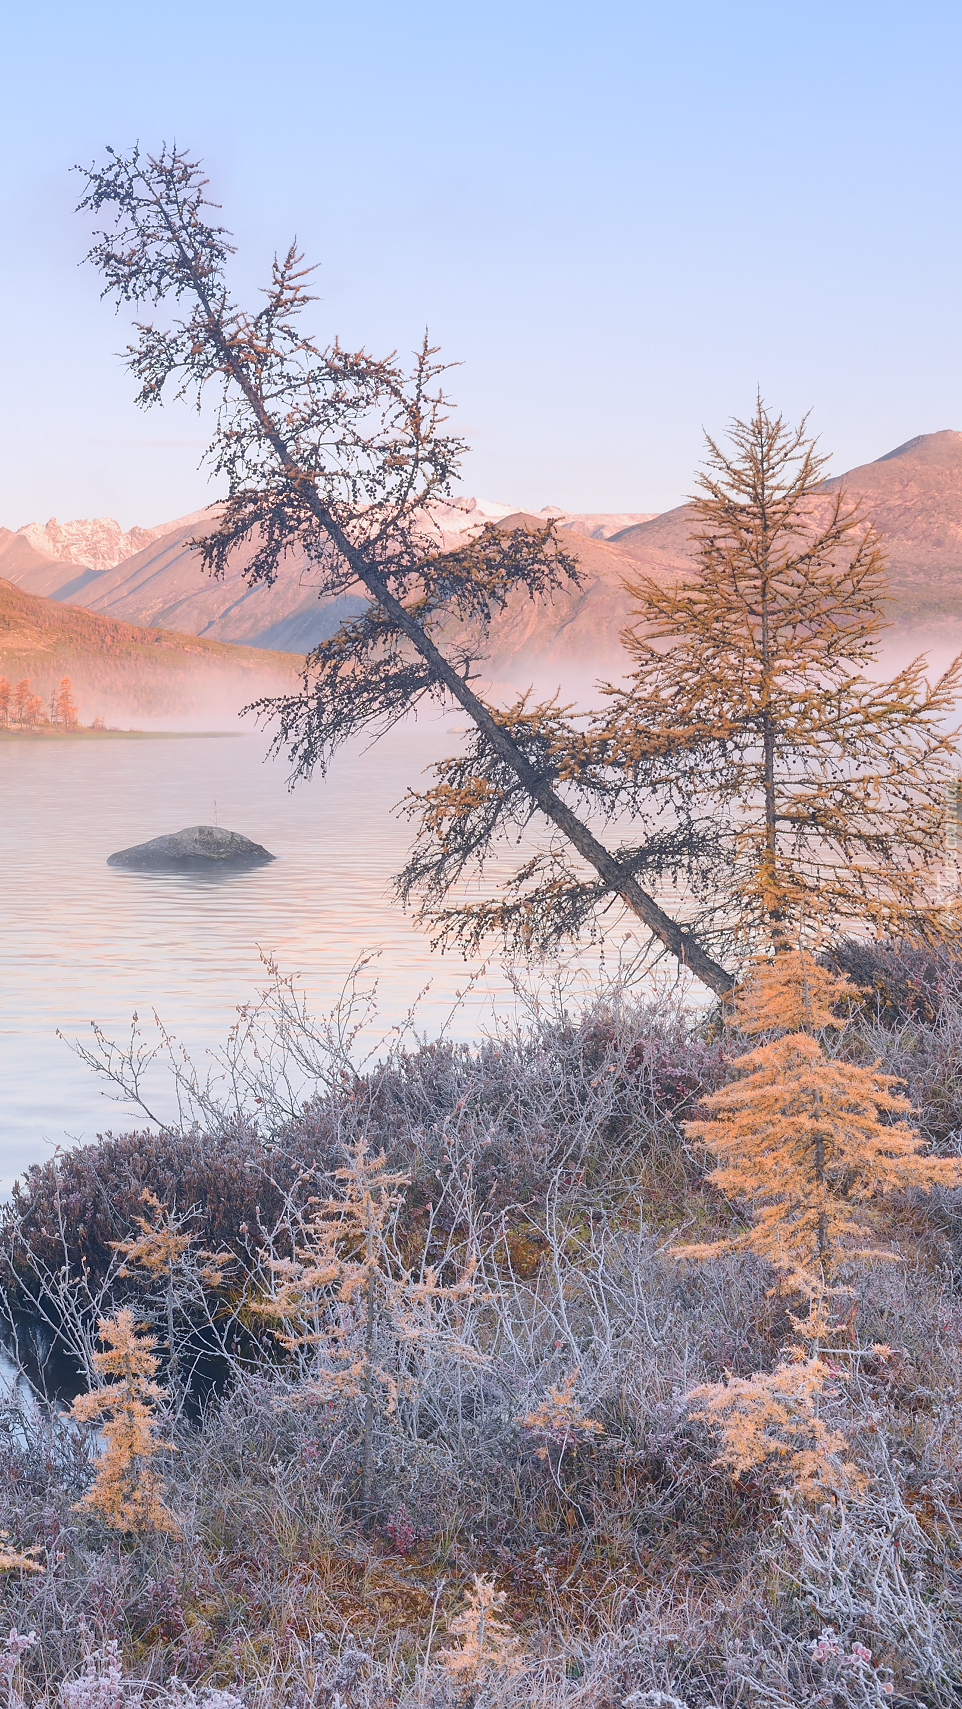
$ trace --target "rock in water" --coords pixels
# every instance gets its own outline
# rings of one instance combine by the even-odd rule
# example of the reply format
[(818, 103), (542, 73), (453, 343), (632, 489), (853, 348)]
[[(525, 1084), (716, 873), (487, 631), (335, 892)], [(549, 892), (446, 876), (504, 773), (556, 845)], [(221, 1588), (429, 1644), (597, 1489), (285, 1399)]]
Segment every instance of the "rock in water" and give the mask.
[(157, 837), (147, 842), (112, 854), (107, 861), (108, 865), (139, 868), (160, 867), (195, 867), (248, 866), (264, 864), (276, 858), (264, 848), (241, 835), (216, 826), (200, 825), (187, 828), (176, 833)]

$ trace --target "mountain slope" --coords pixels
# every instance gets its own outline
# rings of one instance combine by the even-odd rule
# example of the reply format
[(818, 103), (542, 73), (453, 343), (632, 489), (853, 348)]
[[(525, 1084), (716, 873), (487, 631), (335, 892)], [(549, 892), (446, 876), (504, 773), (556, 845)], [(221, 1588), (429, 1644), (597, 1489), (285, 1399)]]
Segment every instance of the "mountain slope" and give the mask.
[[(159, 530), (139, 551), (106, 568), (91, 568), (97, 551), (112, 550), (110, 530), (99, 545), (91, 523), (62, 525), (56, 539), (31, 525), (15, 535), (0, 529), (0, 573), (24, 588), (130, 623), (166, 628), (214, 640), (302, 652), (333, 633), (344, 616), (363, 609), (363, 598), (350, 592), (333, 601), (317, 598), (317, 571), (292, 552), (274, 588), (247, 588), (243, 573), (251, 552), (238, 552), (228, 575), (216, 582), (205, 576), (189, 541), (216, 512), (202, 512)], [(494, 645), (498, 668), (544, 661), (613, 659), (632, 603), (622, 584), (643, 574), (664, 583), (676, 580), (691, 563), (692, 510), (689, 505), (619, 528), (624, 516), (574, 514), (550, 505), (531, 519), (505, 505), (459, 497), (433, 509), (424, 524), (434, 542), (448, 549), (486, 520), (503, 527), (541, 525), (548, 515), (556, 516), (563, 543), (579, 560), (584, 585), (537, 608), (517, 600), (494, 624)], [(824, 485), (827, 492), (842, 484), (852, 498), (860, 497), (886, 539), (894, 626), (913, 646), (962, 643), (962, 432), (947, 431), (920, 436)], [(85, 552), (88, 562), (76, 563), (45, 554), (53, 547)]]
[[(901, 632), (935, 635), (946, 628), (962, 634), (962, 433), (950, 430), (918, 436), (875, 460), (824, 482), (825, 492), (843, 489), (850, 500), (861, 499), (864, 512), (881, 532), (888, 566), (891, 621)], [(630, 551), (642, 572), (661, 578), (684, 573), (693, 553), (688, 538), (693, 526), (692, 507), (685, 505), (615, 534), (612, 543)]]
[(300, 656), (213, 642), (160, 629), (134, 626), (34, 595), (0, 578), (0, 673), (13, 681), (26, 676), (45, 701), (62, 675), (70, 676), (83, 723), (100, 714), (127, 723), (132, 719), (167, 720), (230, 718), (247, 702), (262, 696), (283, 692), (292, 686), (302, 662)]
[[(15, 534), (0, 530), (0, 573), (28, 591), (70, 601), (116, 619), (260, 647), (304, 652), (335, 632), (344, 617), (364, 610), (364, 598), (349, 593), (333, 599), (318, 599), (316, 570), (293, 552), (274, 588), (248, 588), (243, 575), (254, 548), (239, 549), (225, 578), (216, 582), (204, 573), (189, 542), (217, 512), (213, 509), (150, 532), (154, 537), (130, 556), (99, 570), (51, 556), (44, 548), (44, 533), (33, 524)], [(578, 552), (592, 580), (611, 584), (604, 598), (593, 603), (593, 616), (604, 632), (604, 644), (616, 639), (621, 617), (613, 626), (608, 608), (618, 604), (620, 577), (631, 555), (605, 556), (604, 541), (632, 515), (570, 513), (548, 506), (534, 521), (541, 526), (548, 515), (555, 516), (567, 547)], [(484, 522), (503, 523), (520, 515), (508, 505), (467, 498), (434, 507), (425, 527), (431, 541), (447, 550)], [(552, 649), (579, 601), (564, 600), (546, 618), (546, 645)], [(509, 654), (534, 640), (531, 610), (521, 611), (519, 629), (502, 625)], [(63, 525), (63, 540), (75, 539), (75, 524)], [(87, 559), (93, 558), (98, 542), (88, 541)], [(596, 651), (597, 638), (585, 647), (581, 651)]]

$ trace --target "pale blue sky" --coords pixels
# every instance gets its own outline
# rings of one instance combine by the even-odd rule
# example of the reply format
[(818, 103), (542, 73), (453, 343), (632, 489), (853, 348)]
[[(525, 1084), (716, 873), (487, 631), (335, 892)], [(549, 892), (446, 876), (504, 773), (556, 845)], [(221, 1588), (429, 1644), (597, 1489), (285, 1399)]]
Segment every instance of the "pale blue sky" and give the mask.
[(459, 370), (450, 377), (461, 430), (474, 445), (461, 490), (538, 508), (661, 510), (689, 491), (702, 431), (750, 408), (755, 387), (793, 416), (808, 407), (838, 470), (876, 456), (917, 433), (960, 426), (960, 11), (958, 5), (697, 3), (393, 0), (290, 0), (286, 6), (177, 0), (151, 5), (33, 3), (8, 12), (4, 31), (2, 333), (3, 391), (0, 523), (110, 513), (124, 522), (159, 523), (215, 496), (196, 466), (203, 439), (196, 418), (176, 408), (141, 416), (115, 353), (124, 335), (80, 260), (85, 236), (68, 167), (114, 147), (173, 138), (203, 155), (238, 245), (238, 290), (249, 294), (294, 232), (320, 268), (314, 330), (381, 351), (412, 346), (425, 324)]

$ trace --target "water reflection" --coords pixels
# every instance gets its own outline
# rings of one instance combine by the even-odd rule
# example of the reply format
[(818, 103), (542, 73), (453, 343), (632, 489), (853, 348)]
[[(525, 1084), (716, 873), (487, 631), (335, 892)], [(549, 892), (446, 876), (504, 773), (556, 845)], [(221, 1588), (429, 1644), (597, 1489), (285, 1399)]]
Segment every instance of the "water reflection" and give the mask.
[[(267, 758), (263, 738), (0, 745), (0, 862), (4, 901), (0, 958), (0, 1041), (4, 1094), (0, 1110), (0, 1176), (7, 1180), (59, 1143), (138, 1125), (129, 1114), (103, 1101), (99, 1084), (56, 1036), (88, 1036), (92, 1020), (117, 1037), (128, 1029), (132, 1011), (149, 1016), (154, 1009), (201, 1063), (263, 979), (262, 951), (287, 972), (300, 974), (314, 1013), (330, 1011), (357, 956), (376, 948), (380, 1029), (401, 1021), (424, 986), (417, 1024), (430, 1034), (447, 1023), (456, 1037), (475, 1037), (489, 1021), (493, 1004), (511, 1004), (511, 988), (497, 965), (439, 955), (394, 900), (391, 879), (404, 860), (409, 829), (390, 810), (432, 759), (457, 747), (457, 736), (434, 722), (400, 729), (373, 747), (340, 755), (328, 776), (289, 792), (283, 767)], [(279, 857), (268, 865), (225, 871), (148, 871), (106, 866), (110, 853), (192, 824), (217, 822), (249, 837)]]
[(208, 862), (177, 861), (168, 863), (155, 862), (150, 868), (119, 867), (111, 869), (126, 878), (145, 883), (182, 882), (185, 888), (215, 888), (228, 885), (255, 871), (267, 871), (266, 864), (261, 861), (246, 864), (225, 862), (221, 866)]

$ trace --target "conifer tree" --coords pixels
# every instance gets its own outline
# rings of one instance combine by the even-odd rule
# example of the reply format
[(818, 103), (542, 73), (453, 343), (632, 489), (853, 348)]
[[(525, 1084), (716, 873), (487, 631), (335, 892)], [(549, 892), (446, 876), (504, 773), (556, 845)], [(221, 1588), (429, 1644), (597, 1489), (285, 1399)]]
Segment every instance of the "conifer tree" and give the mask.
[[(857, 1497), (865, 1491), (868, 1481), (851, 1460), (848, 1439), (820, 1416), (819, 1408), (832, 1377), (831, 1363), (822, 1356), (818, 1342), (830, 1337), (836, 1328), (828, 1320), (826, 1294), (814, 1300), (807, 1320), (792, 1317), (801, 1340), (790, 1345), (774, 1371), (737, 1379), (729, 1371), (724, 1382), (697, 1386), (686, 1398), (702, 1404), (690, 1414), (720, 1432), (723, 1447), (715, 1463), (729, 1468), (737, 1479), (773, 1464), (786, 1478), (779, 1493), (819, 1503), (828, 1493), (838, 1497)], [(877, 1354), (888, 1349), (872, 1349)]]
[(77, 707), (73, 699), (71, 679), (66, 676), (61, 678), (56, 696), (56, 715), (55, 722), (67, 729), (76, 728), (79, 720)]
[(705, 1257), (728, 1251), (751, 1251), (771, 1263), (791, 1288), (819, 1295), (844, 1262), (854, 1257), (889, 1256), (874, 1246), (866, 1248), (880, 1199), (887, 1193), (962, 1185), (962, 1162), (921, 1155), (923, 1141), (904, 1119), (912, 1112), (909, 1100), (897, 1091), (897, 1078), (829, 1055), (817, 1035), (845, 1025), (839, 1014), (857, 995), (850, 983), (822, 968), (806, 950), (786, 950), (755, 966), (734, 999), (734, 1023), (748, 1038), (774, 1034), (734, 1060), (735, 1080), (704, 1099), (706, 1118), (686, 1124), (686, 1132), (719, 1159), (708, 1178), (727, 1198), (747, 1204), (750, 1228), (714, 1242), (677, 1248), (678, 1256)]
[(148, 1188), (140, 1195), (148, 1215), (133, 1218), (139, 1233), (109, 1244), (124, 1257), (118, 1273), (120, 1277), (136, 1277), (146, 1285), (149, 1305), (153, 1305), (165, 1326), (167, 1351), (166, 1379), (173, 1409), (177, 1413), (185, 1396), (185, 1380), (181, 1370), (180, 1325), (186, 1309), (198, 1303), (198, 1295), (220, 1287), (233, 1261), (231, 1252), (198, 1249), (188, 1227), (189, 1220), (162, 1204)]
[[(620, 861), (677, 888), (693, 935), (716, 956), (740, 961), (755, 948), (780, 938), (846, 930), (854, 920), (881, 933), (943, 935), (955, 922), (935, 901), (944, 852), (945, 788), (958, 758), (955, 737), (946, 727), (962, 684), (959, 660), (931, 687), (918, 659), (887, 682), (877, 682), (886, 593), (882, 544), (858, 507), (820, 484), (824, 463), (804, 429), (791, 430), (759, 401), (752, 420), (733, 424), (730, 452), (708, 439), (708, 459), (693, 506), (695, 561), (679, 586), (662, 587), (649, 578), (629, 587), (636, 609), (623, 635), (632, 667), (624, 682), (604, 688), (608, 708), (581, 724), (563, 707), (514, 706), (510, 714), (564, 780), (621, 830)], [(519, 946), (542, 945), (609, 923), (614, 896), (559, 842), (523, 864), (494, 898), (448, 907), (450, 886), (470, 868), (478, 869), (511, 824), (525, 824), (523, 805), (490, 754), (474, 741), (463, 755), (437, 764), (435, 784), (409, 800), (421, 827), (401, 892), (420, 896), (439, 938), (473, 948), (490, 932)]]
[(99, 1376), (114, 1379), (74, 1400), (70, 1416), (83, 1423), (96, 1422), (105, 1444), (92, 1485), (76, 1509), (96, 1514), (114, 1529), (124, 1532), (163, 1531), (179, 1535), (177, 1522), (164, 1503), (161, 1481), (150, 1460), (165, 1445), (157, 1439), (156, 1405), (165, 1393), (152, 1379), (158, 1365), (152, 1336), (139, 1335), (132, 1311), (125, 1307), (111, 1318), (99, 1320), (98, 1329), (108, 1348), (92, 1357)]
[(32, 686), (30, 678), (23, 678), (16, 683), (13, 693), (14, 716), (18, 724), (22, 727), (26, 724), (31, 701), (35, 698), (32, 693)]
[(439, 1658), (447, 1673), (466, 1687), (478, 1684), (493, 1670), (514, 1674), (520, 1671), (523, 1661), (518, 1637), (501, 1617), (507, 1593), (497, 1590), (494, 1577), (475, 1574), (462, 1612), (448, 1623), (448, 1631), (460, 1639), (460, 1647), (442, 1650)]
[(576, 1398), (576, 1388), (580, 1372), (576, 1368), (559, 1387), (551, 1384), (539, 1405), (514, 1421), (527, 1433), (542, 1442), (535, 1452), (540, 1459), (548, 1459), (553, 1449), (562, 1456), (569, 1447), (575, 1447), (605, 1433), (601, 1422), (586, 1415)]
[(682, 584), (665, 589), (647, 578), (631, 588), (636, 604), (626, 642), (634, 667), (627, 686), (608, 689), (610, 708), (588, 738), (589, 762), (614, 794), (660, 789), (683, 817), (718, 828), (718, 860), (712, 875), (711, 909), (725, 936), (747, 946), (869, 922), (879, 934), (942, 928), (932, 912), (932, 879), (944, 856), (945, 790), (956, 762), (956, 740), (946, 727), (962, 688), (962, 657), (930, 686), (919, 658), (886, 681), (877, 681), (886, 592), (883, 543), (855, 503), (821, 485), (824, 464), (803, 424), (792, 430), (759, 399), (752, 419), (732, 423), (730, 450), (711, 439), (694, 506), (696, 563)]
[(12, 694), (11, 684), (5, 675), (0, 675), (0, 728), (9, 726)]

